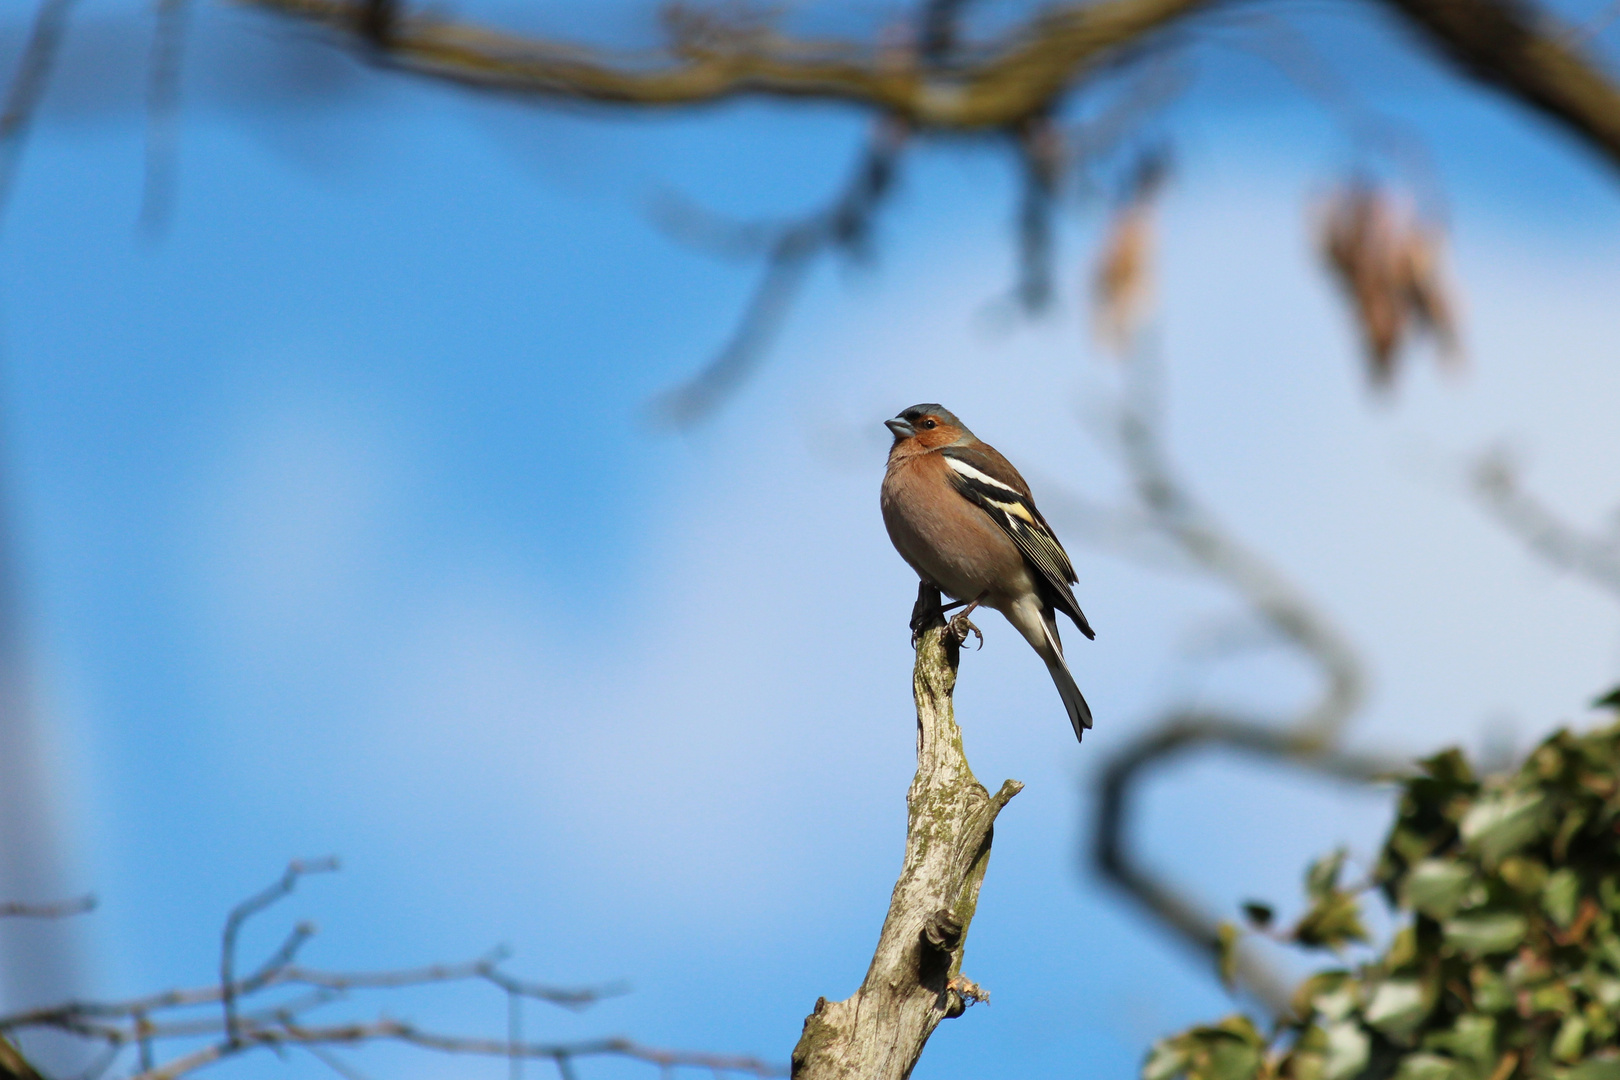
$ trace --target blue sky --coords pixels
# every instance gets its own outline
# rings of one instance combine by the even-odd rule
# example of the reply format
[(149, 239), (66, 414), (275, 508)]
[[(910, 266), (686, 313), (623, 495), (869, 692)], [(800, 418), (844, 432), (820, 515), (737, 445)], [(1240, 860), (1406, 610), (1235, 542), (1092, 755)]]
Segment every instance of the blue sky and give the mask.
[[(905, 621), (915, 585), (884, 537), (875, 506), (889, 415), (918, 400), (945, 401), (1024, 468), (1036, 487), (1111, 498), (1123, 480), (1077, 418), (1107, 399), (1113, 373), (1090, 343), (1079, 301), (1102, 217), (1097, 203), (1065, 211), (1057, 309), (1038, 322), (1006, 318), (1015, 176), (992, 146), (959, 142), (919, 148), (880, 227), (873, 266), (819, 269), (764, 368), (710, 423), (677, 436), (648, 425), (646, 401), (702, 364), (726, 335), (754, 271), (682, 248), (649, 221), (648, 203), (669, 189), (744, 218), (811, 206), (842, 179), (865, 125), (848, 111), (746, 104), (644, 121), (592, 109), (535, 109), (375, 73), (248, 11), (197, 7), (173, 229), (155, 245), (136, 236), (142, 137), (136, 14), (86, 2), (28, 151), (0, 245), (5, 450), (33, 650), (73, 881), (104, 901), (82, 924), (87, 991), (108, 996), (211, 979), (222, 912), (297, 856), (338, 853), (345, 871), (308, 882), (252, 939), (267, 949), (295, 915), (321, 923), (310, 963), (371, 968), (467, 957), (508, 942), (515, 972), (564, 982), (627, 978), (637, 992), (580, 1016), (531, 1014), (531, 1034), (602, 1034), (784, 1059), (815, 996), (844, 997), (863, 973), (898, 861), (912, 745)], [(1156, 128), (1175, 137), (1179, 169), (1164, 206), (1160, 334), (1169, 366), (1171, 444), (1189, 478), (1235, 532), (1262, 548), (1343, 626), (1366, 657), (1374, 689), (1351, 743), (1396, 755), (1593, 720), (1583, 704), (1620, 677), (1620, 630), (1611, 600), (1538, 564), (1472, 506), (1459, 478), (1466, 457), (1501, 439), (1520, 449), (1534, 487), (1573, 519), (1596, 525), (1620, 492), (1612, 419), (1620, 392), (1614, 309), (1620, 216), (1612, 173), (1523, 115), (1424, 70), (1372, 20), (1319, 15), (1307, 26), (1428, 143), (1447, 198), (1470, 370), (1448, 379), (1420, 354), (1391, 402), (1365, 392), (1347, 318), (1308, 248), (1309, 202), (1353, 160), (1334, 124), (1241, 50), (1208, 50), (1201, 93)], [(1232, 701), (1281, 712), (1311, 689), (1286, 656), (1216, 666), (1187, 658), (1188, 635), (1235, 610), (1207, 583), (1150, 572), (1071, 543), (1098, 642), (1072, 650), (1099, 727), (1077, 748), (1042, 668), (995, 615), (964, 666), (957, 704), (978, 776), (1029, 785), (1005, 813), (965, 968), (995, 999), (940, 1029), (917, 1074), (1131, 1077), (1151, 1038), (1233, 1007), (1204, 971), (1081, 866), (1093, 769), (1172, 704)], [(1151, 786), (1139, 833), (1148, 856), (1226, 910), (1251, 894), (1293, 904), (1305, 860), (1342, 842), (1372, 852), (1388, 800), (1215, 757), (1168, 772)], [(503, 1003), (472, 991), (388, 1000), (388, 1011), (451, 1030), (499, 1032)], [(630, 41), (646, 9), (551, 6), (517, 16), (571, 34)], [(442, 1077), (487, 1067), (381, 1050), (356, 1059), (369, 1075)], [(306, 1075), (320, 1065), (298, 1057), (221, 1066), (239, 1075)], [(882, 20), (870, 7), (846, 9), (847, 26)], [(586, 1076), (638, 1074), (604, 1062)]]

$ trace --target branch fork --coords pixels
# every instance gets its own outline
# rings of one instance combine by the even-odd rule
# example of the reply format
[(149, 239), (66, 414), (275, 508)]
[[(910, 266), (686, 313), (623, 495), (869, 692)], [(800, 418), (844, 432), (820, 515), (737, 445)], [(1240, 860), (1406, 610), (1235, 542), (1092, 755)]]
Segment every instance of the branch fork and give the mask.
[(871, 965), (859, 989), (845, 1001), (818, 999), (792, 1057), (792, 1076), (798, 1080), (900, 1080), (910, 1074), (939, 1021), (960, 1015), (971, 1001), (987, 1000), (989, 995), (960, 973), (966, 939), (988, 863), (996, 816), (1023, 785), (1008, 779), (993, 796), (973, 775), (966, 758), (952, 703), (961, 645), (941, 616), (938, 592), (924, 585), (917, 605), (934, 613), (918, 630), (914, 686), (917, 715), (918, 768), (908, 793), (908, 828), (904, 861)]

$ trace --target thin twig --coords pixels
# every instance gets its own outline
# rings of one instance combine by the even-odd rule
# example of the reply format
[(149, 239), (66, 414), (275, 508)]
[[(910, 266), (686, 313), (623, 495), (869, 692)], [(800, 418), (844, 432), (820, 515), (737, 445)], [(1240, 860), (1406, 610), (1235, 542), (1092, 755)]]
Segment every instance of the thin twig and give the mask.
[(385, 1041), (393, 1041), (450, 1054), (547, 1059), (562, 1063), (577, 1057), (619, 1057), (665, 1067), (688, 1067), (764, 1077), (784, 1076), (787, 1071), (756, 1058), (674, 1050), (644, 1046), (627, 1039), (612, 1038), (566, 1043), (524, 1043), (512, 1045), (503, 1040), (448, 1035), (425, 1030), (405, 1022), (387, 1019), (321, 1027), (300, 1026), (288, 1020), (278, 1027), (239, 1024), (237, 1042), (226, 1040), (206, 1046), (157, 1068), (139, 1074), (131, 1080), (172, 1080), (254, 1048), (296, 1047), (301, 1048), (342, 1046)]
[(0, 221), (3, 216), (13, 188), (27, 134), (45, 89), (74, 0), (40, 0), (28, 38), (0, 112)]
[[(507, 995), (508, 1019), (508, 1043), (513, 1046), (521, 1044), (523, 1037), (522, 1014), (522, 997), (509, 991)], [(509, 1080), (522, 1080), (523, 1068), (523, 1059), (520, 1055), (512, 1054), (509, 1063)]]
[[(905, 124), (882, 120), (873, 132), (851, 177), (832, 205), (793, 223), (770, 230), (747, 226), (732, 232), (728, 247), (763, 245), (767, 254), (763, 274), (728, 343), (708, 366), (688, 382), (663, 395), (656, 403), (656, 412), (675, 427), (687, 427), (704, 418), (750, 374), (786, 319), (814, 258), (830, 248), (859, 251), (881, 200), (892, 188), (899, 154), (908, 134)], [(710, 222), (704, 230), (712, 235), (719, 230)], [(687, 214), (688, 232), (695, 226)]]
[(64, 901), (41, 903), (10, 902), (0, 903), (0, 917), (62, 918), (89, 912), (97, 906), (97, 900), (94, 895), (87, 895)]
[(345, 1062), (330, 1050), (317, 1044), (305, 1044), (304, 1049), (346, 1080), (369, 1080), (366, 1076)]
[[(122, 1001), (64, 1003), (0, 1017), (0, 1073), (37, 1080), (5, 1037), (24, 1028), (52, 1030), (102, 1044), (100, 1054), (82, 1080), (96, 1080), (129, 1044), (138, 1047), (139, 1080), (173, 1080), (217, 1062), (257, 1050), (305, 1049), (347, 1080), (365, 1079), (331, 1050), (380, 1040), (401, 1042), (441, 1052), (506, 1057), (516, 1073), (524, 1059), (551, 1059), (569, 1073), (571, 1058), (615, 1055), (667, 1069), (686, 1068), (763, 1077), (785, 1075), (785, 1070), (753, 1057), (655, 1048), (617, 1037), (565, 1043), (526, 1042), (522, 1036), (521, 1003), (526, 997), (574, 1009), (627, 990), (621, 983), (591, 988), (563, 988), (515, 977), (499, 968), (508, 953), (502, 948), (465, 963), (365, 972), (336, 972), (298, 966), (293, 960), (315, 932), (311, 923), (299, 922), (266, 961), (244, 979), (235, 976), (237, 937), (245, 922), (291, 892), (303, 875), (337, 869), (333, 858), (292, 862), (279, 880), (232, 908), (222, 939), (221, 980), (202, 987), (169, 990)], [(315, 1026), (304, 1023), (305, 1016), (358, 990), (384, 990), (456, 982), (485, 982), (501, 990), (508, 1000), (508, 1038), (496, 1039), (447, 1035), (386, 1018)], [(191, 1050), (162, 1062), (154, 1047), (168, 1040), (185, 1040)], [(250, 1009), (246, 1004), (277, 988), (298, 988), (304, 992)], [(220, 1003), (224, 1008), (167, 1020), (165, 1013)], [(196, 1047), (199, 1037), (214, 1041)]]
[(292, 892), (300, 878), (307, 874), (330, 872), (338, 870), (337, 860), (333, 856), (310, 860), (293, 860), (279, 880), (236, 906), (228, 915), (222, 935), (220, 993), (227, 1041), (234, 1045), (238, 1039), (236, 1009), (236, 998), (242, 991), (234, 976), (236, 940), (241, 927), (246, 920)]
[(1031, 313), (1043, 311), (1052, 301), (1053, 209), (1065, 156), (1062, 131), (1046, 117), (1031, 121), (1020, 130), (1018, 141), (1024, 181), (1018, 228), (1020, 270), (1017, 297), (1024, 310)]
[(149, 237), (160, 236), (171, 219), (177, 175), (179, 105), (185, 36), (189, 10), (188, 0), (157, 0), (148, 87), (144, 182), (138, 227)]
[[(1160, 373), (1144, 340), (1124, 360), (1126, 384), (1114, 417), (1113, 443), (1132, 483), (1135, 499), (1131, 515), (1139, 527), (1153, 531), (1193, 569), (1229, 587), (1271, 631), (1321, 672), (1323, 687), (1319, 697), (1294, 715), (1275, 718), (1209, 711), (1172, 710), (1104, 766), (1098, 788), (1098, 815), (1090, 855), (1097, 868), (1185, 942), (1212, 957), (1219, 951), (1218, 920), (1176, 885), (1151, 872), (1133, 853), (1128, 825), (1134, 807), (1133, 794), (1149, 772), (1191, 752), (1223, 746), (1360, 784), (1396, 773), (1396, 761), (1343, 752), (1336, 747), (1344, 726), (1359, 707), (1365, 692), (1360, 658), (1328, 618), (1264, 559), (1241, 543), (1204, 507), (1173, 470), (1164, 447)], [(1246, 952), (1239, 952), (1237, 979), (1262, 1003), (1279, 1015), (1288, 1007), (1289, 988), (1279, 976)]]
[(1535, 497), (1523, 489), (1515, 466), (1504, 452), (1496, 451), (1481, 456), (1474, 465), (1472, 478), (1474, 490), (1483, 505), (1533, 552), (1558, 569), (1579, 575), (1620, 598), (1620, 532), (1606, 536), (1586, 533), (1562, 520)]

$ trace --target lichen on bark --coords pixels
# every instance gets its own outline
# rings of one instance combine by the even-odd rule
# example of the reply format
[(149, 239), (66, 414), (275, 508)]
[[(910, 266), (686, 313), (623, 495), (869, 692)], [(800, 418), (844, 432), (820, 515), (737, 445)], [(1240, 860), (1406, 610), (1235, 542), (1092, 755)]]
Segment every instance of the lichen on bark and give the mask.
[[(908, 827), (904, 862), (871, 964), (859, 989), (844, 1001), (818, 1000), (792, 1056), (792, 1076), (800, 1080), (901, 1080), (909, 1075), (939, 1021), (959, 1015), (967, 1005), (959, 979), (967, 935), (989, 859), (995, 818), (1023, 784), (1008, 779), (993, 796), (971, 773), (951, 702), (960, 656), (959, 643), (936, 615), (919, 632), (914, 672), (918, 768), (908, 793)], [(919, 609), (938, 612), (938, 592), (924, 591)]]

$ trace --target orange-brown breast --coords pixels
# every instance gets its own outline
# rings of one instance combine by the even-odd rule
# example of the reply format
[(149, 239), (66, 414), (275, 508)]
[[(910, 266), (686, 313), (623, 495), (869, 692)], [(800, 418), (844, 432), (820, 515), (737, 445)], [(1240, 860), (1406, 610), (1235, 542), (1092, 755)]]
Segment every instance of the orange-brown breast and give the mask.
[(956, 600), (971, 600), (988, 590), (987, 606), (1001, 608), (1000, 601), (1032, 591), (1033, 580), (1025, 561), (1010, 537), (989, 516), (954, 490), (947, 475), (948, 467), (938, 453), (892, 455), (883, 483), (881, 500), (884, 521), (896, 549), (923, 578), (939, 586)]

